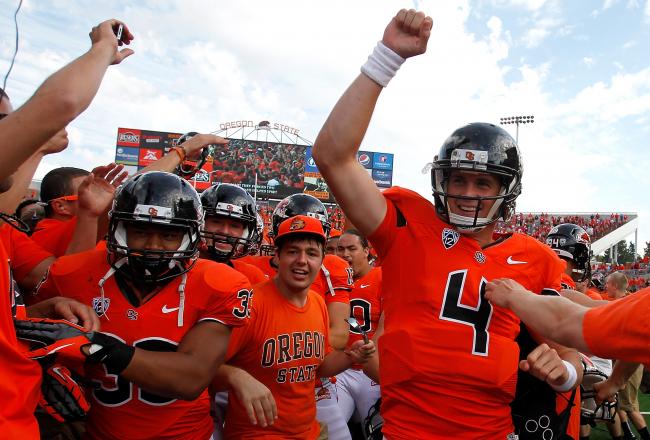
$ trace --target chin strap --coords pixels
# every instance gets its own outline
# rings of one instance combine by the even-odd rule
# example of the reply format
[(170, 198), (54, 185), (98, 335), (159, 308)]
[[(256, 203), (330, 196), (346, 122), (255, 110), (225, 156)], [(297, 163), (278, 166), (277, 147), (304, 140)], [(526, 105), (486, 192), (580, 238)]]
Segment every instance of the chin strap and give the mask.
[(105, 316), (107, 320), (111, 321), (107, 315), (107, 311), (108, 307), (106, 307), (104, 285), (107, 280), (122, 266), (128, 261), (128, 257), (124, 257), (119, 260), (113, 265), (109, 269), (101, 279), (98, 283), (100, 290), (100, 302), (99, 306), (101, 309), (101, 315), (97, 314), (100, 316)]

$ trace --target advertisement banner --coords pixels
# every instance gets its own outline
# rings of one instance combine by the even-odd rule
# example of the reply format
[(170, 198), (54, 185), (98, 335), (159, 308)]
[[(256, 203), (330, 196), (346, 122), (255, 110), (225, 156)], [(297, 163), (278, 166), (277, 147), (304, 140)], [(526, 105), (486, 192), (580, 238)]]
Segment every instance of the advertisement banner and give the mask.
[(360, 164), (366, 168), (368, 169), (372, 169), (373, 167), (373, 155), (376, 153), (364, 151), (359, 151), (357, 154), (357, 158)]
[(388, 188), (392, 186), (392, 170), (384, 170), (372, 169), (372, 177), (376, 185), (381, 188)]
[(140, 148), (139, 153), (139, 159), (138, 166), (147, 166), (161, 158), (162, 158), (163, 154), (163, 150), (148, 148)]
[(376, 169), (393, 170), (393, 154), (385, 153), (374, 153), (374, 156), (372, 168)]
[(141, 130), (136, 129), (122, 128), (118, 128), (117, 142), (117, 146), (138, 147), (140, 146), (140, 138)]
[(119, 146), (116, 148), (115, 163), (119, 164), (132, 165), (138, 165), (139, 159), (139, 149), (132, 147), (125, 147)]

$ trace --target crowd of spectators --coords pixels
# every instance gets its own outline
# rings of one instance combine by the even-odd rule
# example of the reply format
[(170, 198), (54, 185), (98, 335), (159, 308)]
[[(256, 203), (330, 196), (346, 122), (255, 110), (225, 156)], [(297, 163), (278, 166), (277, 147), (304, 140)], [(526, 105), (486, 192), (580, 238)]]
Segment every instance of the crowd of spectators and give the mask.
[(538, 213), (517, 213), (507, 222), (499, 221), (497, 224), (496, 233), (503, 234), (513, 232), (520, 232), (531, 236), (543, 242), (546, 236), (553, 226), (564, 223), (574, 223), (584, 228), (591, 237), (592, 242), (606, 235), (624, 224), (630, 219), (628, 214), (614, 213), (603, 214), (599, 213), (581, 214), (560, 214)]
[(214, 182), (245, 184), (255, 184), (257, 175), (257, 184), (261, 186), (278, 187), (283, 186), (302, 190), (304, 174), (305, 147), (298, 145), (279, 144), (248, 140), (236, 140), (230, 140), (229, 145), (221, 145), (214, 147), (213, 154)]

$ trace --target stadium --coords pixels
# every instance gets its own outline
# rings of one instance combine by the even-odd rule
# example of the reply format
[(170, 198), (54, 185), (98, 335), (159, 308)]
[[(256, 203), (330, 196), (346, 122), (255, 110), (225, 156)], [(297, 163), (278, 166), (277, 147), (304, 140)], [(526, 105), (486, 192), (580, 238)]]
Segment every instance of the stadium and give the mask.
[[(0, 258), (0, 284), (7, 287), (0, 308), (0, 386), (6, 398), (0, 413), (2, 438), (119, 439), (143, 438), (364, 440), (383, 439), (650, 439), (648, 320), (650, 313), (650, 243), (647, 238), (645, 123), (647, 119), (647, 70), (636, 48), (649, 10), (608, 1), (593, 10), (550, 2), (410, 2), (395, 12), (388, 5), (296, 4), (281, 11), (263, 3), (212, 5), (200, 0), (185, 3), (89, 5), (82, 2), (35, 4), (16, 1), (0, 19), (7, 37), (0, 64), (7, 72), (0, 90), (0, 127), (5, 151), (0, 168)], [(615, 44), (592, 26), (623, 18), (631, 25)], [(578, 54), (589, 41), (602, 52)], [(78, 37), (90, 27), (90, 49)], [(277, 25), (285, 15), (294, 26)], [(602, 61), (616, 59), (608, 72)]]

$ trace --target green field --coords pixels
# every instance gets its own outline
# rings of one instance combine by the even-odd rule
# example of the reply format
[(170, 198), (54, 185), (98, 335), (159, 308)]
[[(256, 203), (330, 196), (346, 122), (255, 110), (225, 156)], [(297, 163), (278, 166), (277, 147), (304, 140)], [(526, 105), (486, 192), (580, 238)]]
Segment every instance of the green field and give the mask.
[[(597, 425), (597, 427), (593, 429), (590, 436), (590, 440), (600, 440), (611, 439), (611, 438), (605, 426), (603, 425)], [(641, 412), (650, 412), (650, 394), (639, 393), (639, 403)], [(648, 424), (650, 424), (650, 415), (646, 414), (644, 416)]]

